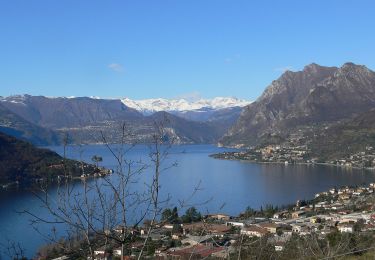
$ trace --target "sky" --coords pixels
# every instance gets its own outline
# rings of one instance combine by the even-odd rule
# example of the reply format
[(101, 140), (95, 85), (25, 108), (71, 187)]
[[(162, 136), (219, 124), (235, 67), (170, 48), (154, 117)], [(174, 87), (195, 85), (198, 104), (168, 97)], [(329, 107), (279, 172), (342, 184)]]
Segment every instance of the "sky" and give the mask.
[(294, 0), (287, 1), (211, 0), (53, 0), (0, 0), (0, 96), (23, 94), (54, 96), (77, 96), (126, 97), (137, 99), (164, 97), (162, 98), (233, 96), (244, 99), (255, 100), (272, 81), (276, 79), (287, 69), (296, 71), (313, 62), (327, 66), (339, 66), (349, 61), (375, 69), (375, 0), (316, 0), (312, 1)]

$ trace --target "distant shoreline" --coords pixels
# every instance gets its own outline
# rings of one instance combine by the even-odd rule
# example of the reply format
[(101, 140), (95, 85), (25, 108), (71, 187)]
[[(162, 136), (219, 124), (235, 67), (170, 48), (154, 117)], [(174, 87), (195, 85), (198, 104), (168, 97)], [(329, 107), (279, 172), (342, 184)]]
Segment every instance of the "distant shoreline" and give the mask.
[(222, 160), (237, 161), (249, 163), (260, 164), (279, 164), (287, 166), (292, 165), (303, 165), (310, 166), (319, 165), (335, 167), (340, 168), (349, 169), (362, 170), (371, 171), (375, 171), (375, 167), (364, 167), (364, 168), (352, 166), (346, 166), (328, 163), (310, 163), (304, 162), (290, 163), (286, 164), (283, 162), (276, 162), (262, 161), (258, 161), (242, 159), (230, 158), (224, 158), (214, 156), (219, 154), (211, 154), (209, 156), (215, 159)]

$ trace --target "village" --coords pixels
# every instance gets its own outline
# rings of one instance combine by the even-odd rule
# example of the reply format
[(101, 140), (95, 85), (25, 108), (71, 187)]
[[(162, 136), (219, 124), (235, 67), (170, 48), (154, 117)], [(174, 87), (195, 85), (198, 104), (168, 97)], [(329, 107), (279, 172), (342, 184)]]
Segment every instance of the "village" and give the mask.
[(270, 145), (260, 148), (252, 148), (245, 151), (231, 152), (226, 152), (212, 155), (212, 157), (219, 159), (239, 160), (243, 160), (260, 163), (273, 163), (294, 164), (324, 164), (337, 166), (350, 168), (367, 169), (375, 169), (375, 150), (372, 146), (368, 146), (362, 151), (356, 153), (350, 154), (345, 157), (334, 160), (326, 161), (321, 161), (316, 158), (311, 158), (309, 155), (309, 150), (307, 145), (296, 145), (287, 144), (283, 145)]
[[(368, 186), (333, 188), (327, 191), (316, 194), (314, 198), (308, 201), (298, 201), (293, 205), (280, 209), (268, 206), (259, 210), (248, 209), (236, 217), (225, 214), (211, 214), (203, 216), (193, 207), (188, 209), (184, 216), (178, 217), (177, 208), (164, 210), (159, 223), (154, 226), (151, 233), (147, 233), (150, 227), (148, 223), (144, 223), (143, 227), (131, 228), (118, 227), (111, 231), (120, 234), (131, 232), (132, 238), (126, 253), (128, 259), (136, 259), (142, 249), (145, 257), (161, 259), (199, 259), (203, 258), (226, 259), (231, 255), (235, 254), (242, 242), (247, 240), (254, 241), (261, 239), (266, 240), (267, 245), (271, 246), (275, 253), (282, 253), (288, 245), (288, 241), (296, 237), (307, 237), (313, 235), (322, 240), (328, 235), (333, 233), (346, 234), (372, 234), (375, 230), (375, 182)], [(120, 259), (121, 253), (121, 246), (114, 244), (106, 244), (95, 249), (94, 254), (96, 260), (109, 259)], [(56, 259), (72, 259), (67, 255)], [(144, 243), (147, 236), (149, 242)]]

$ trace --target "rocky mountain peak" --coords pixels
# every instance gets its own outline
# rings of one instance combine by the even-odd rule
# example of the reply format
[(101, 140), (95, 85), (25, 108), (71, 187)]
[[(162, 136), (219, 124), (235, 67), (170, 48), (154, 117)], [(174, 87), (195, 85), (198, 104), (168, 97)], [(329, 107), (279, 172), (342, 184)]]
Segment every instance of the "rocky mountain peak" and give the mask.
[(370, 76), (374, 74), (374, 72), (368, 69), (366, 66), (362, 65), (358, 65), (351, 62), (347, 62), (340, 68), (339, 68), (335, 74), (336, 77), (340, 76), (351, 77), (358, 77), (356, 78), (363, 76)]
[(237, 122), (222, 140), (224, 144), (257, 144), (263, 135), (267, 133), (272, 134), (286, 134), (299, 126), (312, 124), (329, 123), (341, 120), (375, 107), (375, 73), (364, 66), (351, 63), (346, 63), (341, 67), (326, 67), (313, 63), (304, 67), (302, 71), (284, 73), (280, 78), (272, 82), (257, 101), (247, 107), (241, 115)]
[(362, 65), (358, 65), (352, 62), (347, 62), (343, 64), (341, 68), (351, 68), (359, 66), (360, 66)]
[(282, 96), (288, 100), (293, 100), (297, 97), (302, 96), (306, 96), (316, 84), (329, 77), (332, 76), (337, 69), (337, 67), (329, 67), (321, 66), (315, 63), (312, 63), (306, 66), (305, 66), (303, 70), (294, 72), (290, 71), (284, 72), (278, 79), (273, 81), (266, 89), (258, 101), (262, 101), (274, 99), (277, 96)]
[(318, 71), (322, 69), (325, 68), (315, 63), (310, 63), (312, 64), (307, 65), (303, 68), (303, 72), (311, 73), (315, 73), (320, 72)]

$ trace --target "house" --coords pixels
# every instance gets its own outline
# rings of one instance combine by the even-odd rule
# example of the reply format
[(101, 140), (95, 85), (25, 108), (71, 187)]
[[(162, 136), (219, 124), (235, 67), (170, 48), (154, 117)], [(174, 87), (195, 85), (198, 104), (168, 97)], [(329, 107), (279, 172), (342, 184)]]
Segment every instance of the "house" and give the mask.
[(242, 229), (241, 230), (241, 234), (249, 236), (262, 237), (268, 233), (267, 229), (264, 228), (256, 225), (250, 225), (252, 226), (245, 227)]
[(116, 248), (118, 249), (113, 249), (113, 256), (121, 256), (121, 248)]
[(274, 223), (263, 223), (259, 224), (259, 226), (266, 229), (269, 233), (276, 234), (277, 232), (280, 228), (280, 226)]
[(231, 230), (231, 227), (227, 225), (204, 223), (206, 222), (196, 222), (198, 223), (186, 224), (182, 225), (183, 233), (184, 235), (194, 233), (199, 233), (203, 230), (207, 232), (208, 234), (219, 235), (223, 235)]
[(211, 214), (206, 216), (207, 218), (219, 220), (229, 221), (231, 217), (230, 216), (226, 214), (219, 213), (217, 214)]
[(117, 233), (122, 234), (126, 232), (129, 232), (134, 235), (137, 234), (139, 234), (139, 232), (136, 228), (132, 228), (121, 226), (123, 225), (120, 225), (116, 226), (113, 230)]
[(293, 224), (292, 227), (292, 232), (295, 233), (300, 233), (302, 229), (302, 225), (298, 224)]
[(276, 242), (274, 246), (275, 250), (275, 251), (279, 251), (279, 252), (284, 250), (285, 242), (279, 241), (277, 242)]
[(339, 224), (337, 227), (340, 232), (343, 233), (353, 233), (354, 229), (354, 225), (352, 224)]
[(358, 222), (358, 218), (352, 217), (343, 217), (339, 222), (339, 224), (353, 224), (357, 222)]
[(288, 211), (280, 211), (282, 212), (278, 212), (273, 215), (273, 218), (276, 219), (280, 219), (285, 217), (288, 213)]
[(315, 208), (321, 208), (325, 207), (326, 204), (327, 206), (327, 202), (325, 201), (324, 201), (317, 203), (315, 206)]
[(105, 247), (104, 246), (95, 250), (94, 251), (94, 255), (104, 255), (105, 253)]
[(302, 217), (304, 214), (305, 216), (305, 211), (294, 211), (296, 212), (292, 212), (292, 218), (294, 218), (294, 219)]
[(340, 210), (344, 208), (344, 205), (340, 203), (334, 203), (333, 205), (332, 203), (331, 209), (336, 210)]
[(295, 233), (299, 234), (300, 235), (307, 235), (311, 233), (311, 229), (308, 225), (304, 224), (293, 224), (292, 227), (292, 232)]
[(108, 249), (104, 246), (103, 246), (95, 250), (94, 251), (94, 260), (107, 260), (109, 256), (109, 254), (106, 249)]
[(338, 191), (334, 188), (331, 188), (329, 191), (329, 193), (333, 194), (332, 195), (336, 193)]
[(242, 222), (232, 221), (228, 221), (230, 222), (226, 222), (227, 227), (228, 226), (243, 227), (246, 225)]

